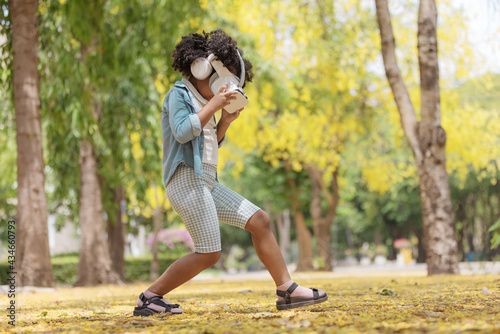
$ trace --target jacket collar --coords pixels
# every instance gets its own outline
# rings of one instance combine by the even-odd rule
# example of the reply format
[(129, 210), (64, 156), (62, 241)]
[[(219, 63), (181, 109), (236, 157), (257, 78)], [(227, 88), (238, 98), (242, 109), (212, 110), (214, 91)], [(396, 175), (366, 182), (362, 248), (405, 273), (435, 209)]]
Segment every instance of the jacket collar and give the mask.
[(178, 87), (182, 88), (187, 89), (187, 87), (182, 81), (178, 81), (176, 82), (175, 82), (174, 86), (177, 87)]
[(174, 87), (177, 87), (182, 89), (185, 91), (187, 99), (186, 101), (193, 109), (194, 112), (194, 106), (189, 95), (189, 90), (187, 86), (183, 83), (181, 81), (177, 81), (174, 85)]

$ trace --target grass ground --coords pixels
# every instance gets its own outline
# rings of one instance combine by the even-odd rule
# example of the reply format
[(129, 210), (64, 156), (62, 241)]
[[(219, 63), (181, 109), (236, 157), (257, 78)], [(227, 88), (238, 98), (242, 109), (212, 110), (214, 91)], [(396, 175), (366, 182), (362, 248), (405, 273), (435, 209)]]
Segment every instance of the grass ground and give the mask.
[[(155, 333), (174, 331), (178, 333), (393, 333), (466, 333), (500, 333), (500, 275), (413, 277), (338, 277), (333, 274), (312, 274), (293, 275), (304, 286), (321, 288), (327, 291), (330, 300), (322, 304), (286, 311), (276, 311), (275, 306), (274, 286), (271, 280), (254, 278), (238, 279), (217, 278), (190, 281), (170, 294), (169, 301), (181, 304), (186, 313), (178, 316), (154, 316), (147, 318), (132, 317), (132, 311), (138, 294), (147, 287), (148, 283), (139, 283), (120, 286), (105, 286), (89, 288), (58, 288), (53, 292), (20, 293), (16, 294), (16, 326), (12, 327), (7, 322), (5, 307), (1, 306), (2, 311), (0, 331), (24, 333)], [(8, 305), (9, 301), (6, 295), (1, 295), (0, 305)]]

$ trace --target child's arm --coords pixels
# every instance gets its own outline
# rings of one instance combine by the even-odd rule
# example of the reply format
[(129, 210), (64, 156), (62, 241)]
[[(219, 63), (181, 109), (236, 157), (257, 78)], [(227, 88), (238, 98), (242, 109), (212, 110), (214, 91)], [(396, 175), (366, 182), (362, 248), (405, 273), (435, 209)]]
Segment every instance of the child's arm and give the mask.
[(178, 90), (173, 89), (167, 96), (165, 108), (168, 112), (169, 116), (168, 119), (169, 125), (173, 135), (178, 142), (182, 144), (186, 143), (190, 141), (201, 134), (202, 128), (200, 120), (196, 114), (190, 114), (185, 96)]
[(222, 92), (226, 88), (223, 86), (219, 92), (196, 114), (190, 114), (185, 97), (182, 93), (174, 89), (169, 95), (167, 103), (167, 109), (169, 113), (169, 124), (173, 134), (177, 141), (183, 144), (188, 142), (200, 135), (203, 128), (216, 111), (221, 109), (225, 106), (229, 104), (231, 100), (235, 98), (234, 96), (229, 96), (231, 92)]
[(220, 147), (220, 145), (224, 137), (227, 130), (232, 122), (237, 118), (238, 118), (241, 112), (244, 108), (243, 108), (233, 113), (229, 113), (224, 109), (222, 109), (222, 115), (217, 125), (217, 139)]
[(221, 109), (230, 104), (230, 101), (237, 98), (231, 94), (235, 94), (232, 91), (226, 92), (223, 91), (227, 88), (226, 84), (219, 89), (218, 93), (213, 96), (210, 100), (197, 114), (200, 120), (202, 128), (206, 125), (213, 116), (215, 112)]

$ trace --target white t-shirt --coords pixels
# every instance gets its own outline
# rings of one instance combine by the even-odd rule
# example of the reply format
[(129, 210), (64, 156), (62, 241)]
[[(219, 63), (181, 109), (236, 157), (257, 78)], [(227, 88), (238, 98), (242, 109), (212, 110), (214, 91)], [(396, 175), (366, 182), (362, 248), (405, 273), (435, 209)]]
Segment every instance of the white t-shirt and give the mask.
[[(203, 153), (202, 162), (210, 164), (217, 166), (218, 160), (218, 143), (217, 139), (216, 126), (217, 126), (215, 116), (212, 117), (203, 129), (204, 140), (204, 144), (202, 146)], [(196, 113), (197, 113), (201, 110), (203, 106), (202, 102), (195, 98), (195, 95), (191, 91), (188, 85), (189, 95), (193, 103), (194, 108)]]

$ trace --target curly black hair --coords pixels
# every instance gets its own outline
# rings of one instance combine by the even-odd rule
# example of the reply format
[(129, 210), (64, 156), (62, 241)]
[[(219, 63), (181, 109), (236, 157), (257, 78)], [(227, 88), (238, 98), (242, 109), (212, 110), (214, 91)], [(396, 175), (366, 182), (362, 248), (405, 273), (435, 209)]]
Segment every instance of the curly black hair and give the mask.
[[(240, 62), (236, 49), (243, 55), (242, 51), (237, 46), (237, 42), (222, 30), (218, 29), (208, 33), (203, 30), (203, 34), (193, 33), (182, 37), (181, 41), (176, 45), (172, 53), (173, 60), (172, 67), (188, 78), (192, 75), (190, 70), (192, 62), (199, 58), (206, 58), (212, 52), (224, 65), (230, 71), (239, 77), (241, 69)], [(245, 66), (245, 84), (252, 81), (253, 76), (252, 69), (253, 65), (247, 59), (243, 58)]]

